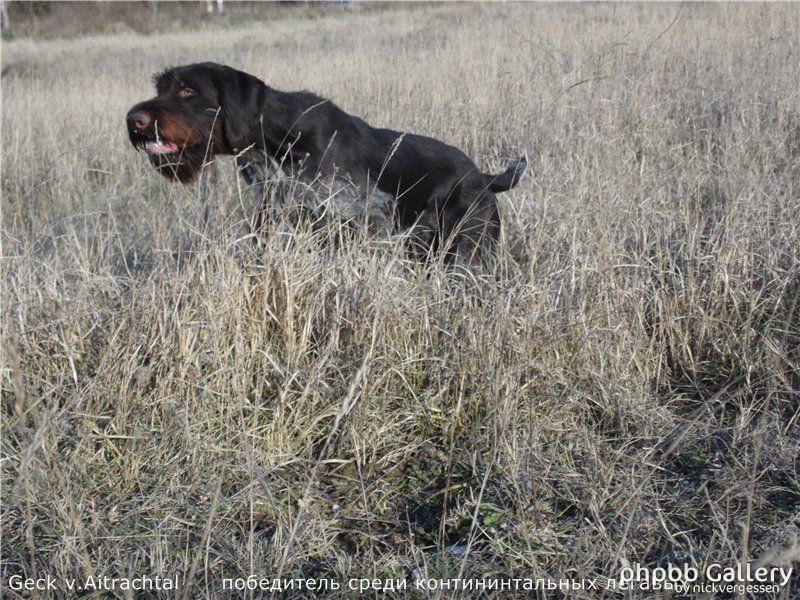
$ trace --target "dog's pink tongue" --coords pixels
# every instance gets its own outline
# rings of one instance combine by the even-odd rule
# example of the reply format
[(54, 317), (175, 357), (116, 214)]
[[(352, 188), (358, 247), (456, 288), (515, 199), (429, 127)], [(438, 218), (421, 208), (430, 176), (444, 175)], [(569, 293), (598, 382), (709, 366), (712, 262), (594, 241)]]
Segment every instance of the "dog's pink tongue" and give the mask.
[(172, 142), (155, 142), (151, 141), (146, 143), (146, 148), (148, 152), (155, 154), (159, 154), (175, 152), (177, 149), (177, 145)]

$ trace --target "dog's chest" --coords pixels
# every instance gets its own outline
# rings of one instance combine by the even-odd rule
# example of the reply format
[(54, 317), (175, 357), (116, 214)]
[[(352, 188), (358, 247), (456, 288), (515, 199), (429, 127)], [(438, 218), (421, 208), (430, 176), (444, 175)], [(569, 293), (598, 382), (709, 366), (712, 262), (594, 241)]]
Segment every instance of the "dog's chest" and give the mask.
[(288, 211), (295, 211), (306, 214), (310, 211), (316, 219), (334, 220), (356, 223), (366, 223), (370, 231), (387, 235), (392, 228), (395, 197), (372, 186), (368, 190), (356, 184), (347, 176), (332, 176), (317, 175), (312, 178), (303, 171), (302, 164), (288, 173), (274, 157), (259, 149), (255, 149), (236, 157), (237, 169), (249, 188), (255, 193), (258, 206), (268, 214), (277, 216)]

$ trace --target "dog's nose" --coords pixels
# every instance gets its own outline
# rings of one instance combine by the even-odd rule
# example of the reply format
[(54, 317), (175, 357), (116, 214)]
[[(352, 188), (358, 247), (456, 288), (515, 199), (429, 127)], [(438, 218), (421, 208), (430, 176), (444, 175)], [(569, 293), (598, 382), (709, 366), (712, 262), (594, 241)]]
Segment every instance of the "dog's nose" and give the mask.
[(151, 122), (151, 117), (147, 112), (140, 110), (136, 110), (129, 112), (126, 119), (129, 125), (133, 125), (137, 130), (143, 130), (147, 128)]

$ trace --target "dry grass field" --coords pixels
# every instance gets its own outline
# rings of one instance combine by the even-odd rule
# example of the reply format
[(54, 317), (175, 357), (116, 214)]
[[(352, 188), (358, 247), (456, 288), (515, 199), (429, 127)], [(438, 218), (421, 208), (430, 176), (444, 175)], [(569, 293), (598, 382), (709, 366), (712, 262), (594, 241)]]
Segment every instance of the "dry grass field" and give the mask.
[[(412, 597), (475, 596), (474, 592), (412, 590), (414, 578), (617, 578), (623, 567), (746, 562), (790, 566), (800, 552), (800, 12), (793, 4), (435, 5), (335, 12), (198, 31), (7, 41), (2, 47), (2, 462), (2, 586), (4, 598), (28, 597), (7, 587), (10, 575), (73, 577), (178, 576), (184, 598), (228, 598), (224, 577), (336, 578), (347, 596), (349, 578), (407, 578)], [(249, 211), (229, 159), (219, 160), (206, 184), (184, 187), (161, 178), (127, 141), (123, 120), (129, 106), (152, 95), (151, 74), (169, 65), (212, 59), (252, 72), (277, 89), (311, 89), (376, 125), (432, 135), (465, 150), (486, 171), (501, 171), (509, 159), (527, 150), (531, 168), (519, 187), (500, 197), (504, 228), (497, 273), (464, 283), (439, 265), (410, 262), (397, 239), (364, 239), (333, 250), (302, 230), (289, 247), (273, 235), (260, 256), (245, 235)], [(574, 598), (649, 597), (644, 591), (580, 591)], [(797, 574), (773, 597), (797, 598)], [(116, 589), (95, 597), (142, 597)]]

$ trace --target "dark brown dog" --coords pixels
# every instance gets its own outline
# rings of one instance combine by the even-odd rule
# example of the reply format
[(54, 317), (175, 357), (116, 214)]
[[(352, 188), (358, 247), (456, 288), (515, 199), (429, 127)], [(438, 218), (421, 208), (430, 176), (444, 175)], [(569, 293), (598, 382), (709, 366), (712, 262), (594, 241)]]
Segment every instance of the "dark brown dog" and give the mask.
[(286, 176), (308, 180), (343, 177), (365, 190), (375, 188), (395, 198), (394, 220), (401, 229), (413, 228), (417, 238), (425, 241), (426, 250), (445, 249), (450, 260), (467, 265), (487, 255), (498, 239), (501, 226), (494, 193), (508, 190), (517, 184), (526, 167), (525, 157), (514, 161), (504, 173), (493, 175), (481, 172), (462, 151), (432, 138), (372, 127), (359, 118), (346, 113), (330, 101), (305, 91), (288, 93), (273, 89), (252, 75), (213, 62), (171, 68), (155, 77), (157, 97), (134, 106), (127, 116), (129, 138), (135, 147), (146, 150), (153, 165), (164, 175), (188, 184), (209, 161), (219, 154), (239, 155), (257, 149), (279, 164)]

